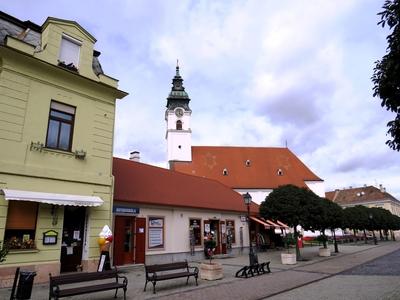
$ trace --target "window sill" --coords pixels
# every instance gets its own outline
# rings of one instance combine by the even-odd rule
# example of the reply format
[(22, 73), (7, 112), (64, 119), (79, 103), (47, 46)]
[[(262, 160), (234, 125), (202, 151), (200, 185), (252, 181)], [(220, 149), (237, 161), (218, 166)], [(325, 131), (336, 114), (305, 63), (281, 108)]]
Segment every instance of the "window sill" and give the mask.
[(40, 252), (39, 251), (38, 249), (10, 249), (8, 253), (8, 255), (17, 254), (36, 253)]
[(63, 150), (51, 148), (44, 147), (43, 150), (44, 151), (48, 152), (52, 152), (56, 153), (61, 154), (72, 156), (73, 156), (76, 154), (70, 151)]

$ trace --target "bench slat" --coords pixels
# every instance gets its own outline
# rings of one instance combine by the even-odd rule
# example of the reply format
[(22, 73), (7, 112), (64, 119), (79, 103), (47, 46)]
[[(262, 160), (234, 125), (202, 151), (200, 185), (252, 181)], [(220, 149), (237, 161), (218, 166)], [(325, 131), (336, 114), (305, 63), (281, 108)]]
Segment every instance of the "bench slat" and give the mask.
[(112, 283), (109, 283), (105, 284), (95, 285), (89, 286), (85, 286), (60, 290), (58, 294), (59, 297), (63, 297), (77, 295), (94, 292), (104, 291), (113, 289), (122, 288), (124, 287), (124, 284)]
[(99, 280), (111, 278), (116, 278), (117, 274), (118, 274), (116, 270), (108, 270), (110, 271), (98, 272), (87, 272), (83, 273), (69, 274), (51, 277), (51, 281), (56, 285), (75, 283), (79, 282), (88, 281)]
[(165, 271), (179, 269), (187, 268), (188, 266), (187, 262), (175, 262), (177, 263), (160, 264), (150, 265), (146, 265), (145, 267), (147, 272), (151, 272)]

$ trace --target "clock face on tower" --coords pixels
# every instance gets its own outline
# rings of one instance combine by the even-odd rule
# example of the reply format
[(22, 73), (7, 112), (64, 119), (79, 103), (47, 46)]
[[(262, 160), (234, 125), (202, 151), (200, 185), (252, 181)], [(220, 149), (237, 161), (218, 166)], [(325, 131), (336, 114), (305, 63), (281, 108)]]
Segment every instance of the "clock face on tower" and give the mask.
[(183, 109), (179, 108), (178, 107), (175, 111), (176, 116), (178, 117), (182, 117), (184, 113)]

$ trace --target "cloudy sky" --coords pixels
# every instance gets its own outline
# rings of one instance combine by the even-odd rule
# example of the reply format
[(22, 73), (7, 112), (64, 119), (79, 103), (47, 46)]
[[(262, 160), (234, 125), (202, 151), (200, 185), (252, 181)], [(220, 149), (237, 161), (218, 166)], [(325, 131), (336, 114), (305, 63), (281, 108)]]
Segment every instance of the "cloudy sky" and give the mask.
[(327, 190), (352, 186), (384, 184), (388, 192), (400, 199), (400, 153), (390, 150), (386, 145), (386, 123), (394, 117), (380, 107), (380, 101), (372, 97), (371, 77), (374, 64), (385, 52), (387, 31), (376, 25), (383, 0), (319, 0), (199, 1), (173, 0), (145, 1), (74, 1), (30, 1), (15, 0), (2, 2), (2, 10), (18, 18), (42, 25), (47, 16), (75, 20), (97, 38), (96, 49), (102, 53), (100, 58), (105, 73), (120, 80), (120, 88), (131, 94), (117, 104), (114, 154), (120, 157), (128, 157), (129, 151), (140, 150), (142, 162), (166, 166), (165, 122), (164, 117), (166, 101), (175, 71), (176, 59), (179, 59), (185, 88), (191, 98), (193, 145), (222, 145), (280, 147), (287, 145), (296, 154), (319, 176), (325, 180)]

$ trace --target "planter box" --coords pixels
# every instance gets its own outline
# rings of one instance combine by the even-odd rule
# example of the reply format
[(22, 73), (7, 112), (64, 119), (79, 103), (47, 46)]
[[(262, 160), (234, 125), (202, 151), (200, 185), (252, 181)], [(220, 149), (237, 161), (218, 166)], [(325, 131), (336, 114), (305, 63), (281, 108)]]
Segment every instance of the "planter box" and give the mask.
[(319, 256), (323, 257), (327, 257), (331, 256), (331, 253), (330, 248), (319, 248)]
[(282, 264), (289, 265), (297, 264), (296, 255), (296, 253), (281, 253), (281, 258)]
[(219, 263), (201, 263), (200, 266), (200, 278), (202, 279), (209, 280), (213, 280), (222, 279), (223, 277), (223, 269), (221, 264)]

